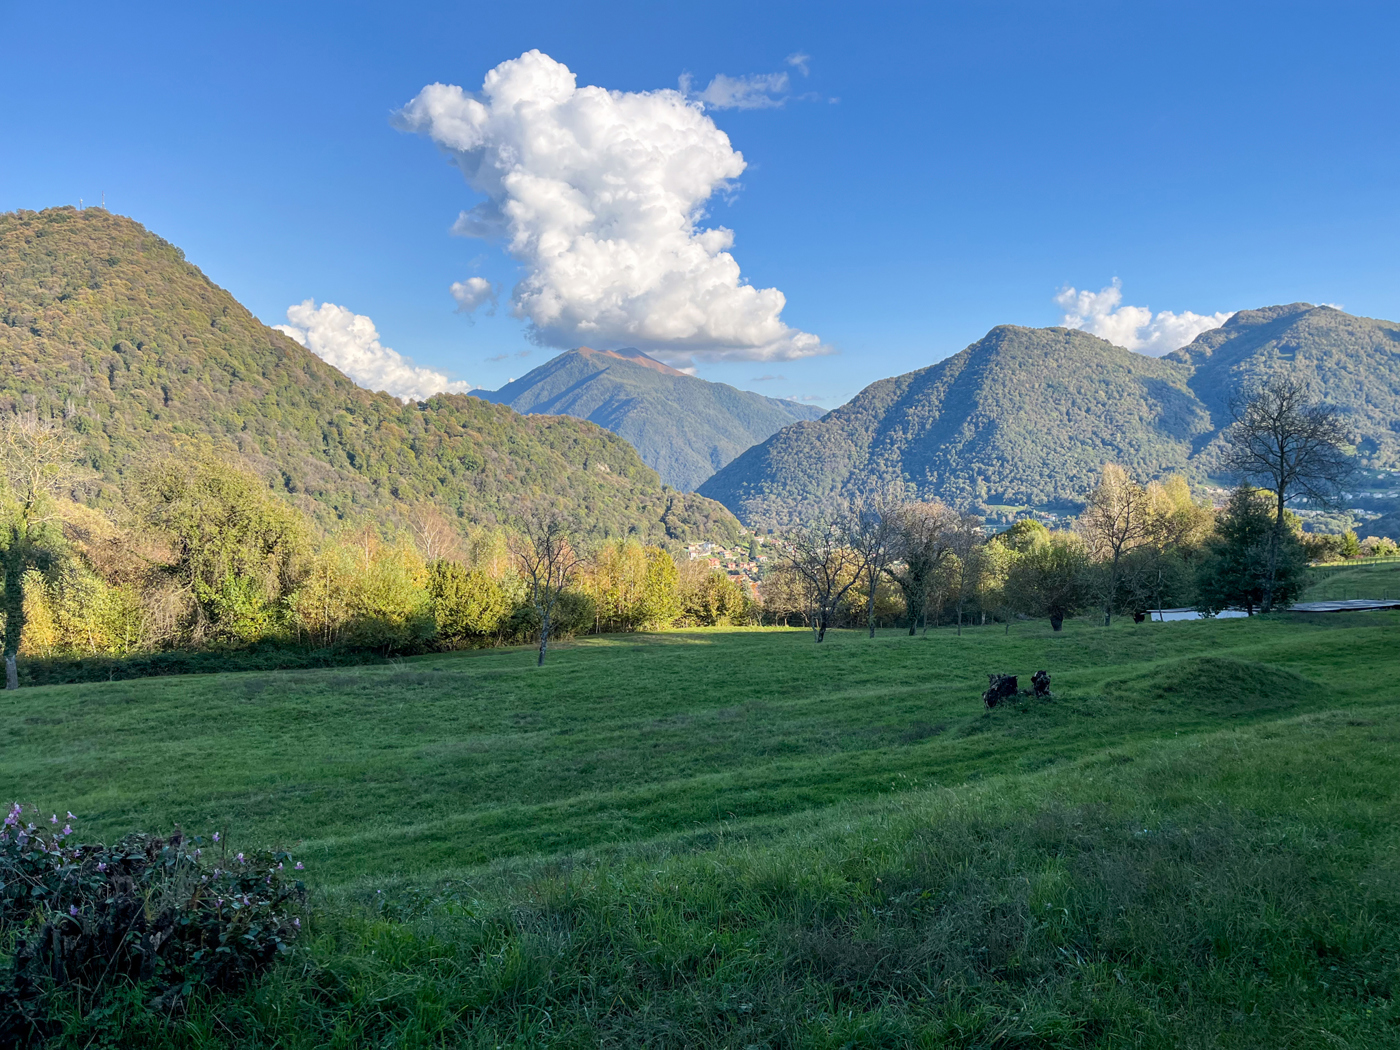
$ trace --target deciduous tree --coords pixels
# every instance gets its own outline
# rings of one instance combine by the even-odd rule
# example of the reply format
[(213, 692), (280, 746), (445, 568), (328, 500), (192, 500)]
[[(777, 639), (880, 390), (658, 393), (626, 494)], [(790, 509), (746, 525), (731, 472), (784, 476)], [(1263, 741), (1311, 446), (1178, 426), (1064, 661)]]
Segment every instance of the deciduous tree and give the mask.
[(552, 624), (563, 593), (579, 572), (581, 561), (571, 541), (572, 530), (563, 513), (554, 507), (536, 506), (528, 510), (517, 522), (508, 542), (518, 570), (525, 583), (529, 599), (539, 619), (540, 633), (537, 666), (544, 666)]
[(1354, 467), (1347, 448), (1353, 440), (1337, 409), (1314, 401), (1304, 380), (1287, 373), (1276, 373), (1231, 403), (1234, 422), (1226, 431), (1225, 467), (1243, 482), (1262, 485), (1273, 493), (1273, 524), (1268, 540), (1268, 555), (1260, 607), (1267, 614), (1275, 604), (1280, 562), (1286, 541), (1285, 512), (1290, 501), (1304, 498), (1319, 506), (1336, 505), (1344, 482)]
[(62, 543), (61, 529), (57, 525), (53, 498), (71, 474), (74, 444), (70, 436), (56, 424), (30, 413), (11, 415), (0, 422), (0, 468), (3, 472), (4, 491), (0, 495), (0, 564), (4, 568), (3, 595), (4, 629), (3, 648), (7, 690), (18, 689), (17, 658), (26, 621), (24, 577), (31, 572), (49, 572), (56, 566)]
[(1114, 598), (1118, 590), (1123, 556), (1151, 540), (1153, 523), (1150, 498), (1146, 489), (1136, 483), (1120, 465), (1106, 464), (1101, 479), (1090, 494), (1078, 521), (1078, 528), (1086, 542), (1090, 555), (1104, 565), (1102, 592), (1105, 627), (1110, 625)]

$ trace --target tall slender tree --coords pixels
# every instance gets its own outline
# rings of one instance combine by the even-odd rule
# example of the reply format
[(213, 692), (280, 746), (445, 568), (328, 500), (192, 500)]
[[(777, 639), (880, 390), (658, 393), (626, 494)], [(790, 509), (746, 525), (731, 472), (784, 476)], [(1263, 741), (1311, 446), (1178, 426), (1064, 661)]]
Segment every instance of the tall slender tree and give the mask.
[(0, 563), (4, 569), (3, 604), (5, 619), (3, 649), (7, 690), (18, 689), (17, 658), (25, 625), (24, 575), (32, 570), (47, 571), (55, 565), (63, 541), (53, 497), (71, 477), (74, 449), (72, 437), (52, 421), (42, 420), (33, 412), (9, 416), (0, 422), (0, 467), (3, 471), (4, 492), (0, 494)]
[(1078, 527), (1088, 546), (1090, 554), (1104, 564), (1103, 595), (1104, 626), (1110, 626), (1113, 605), (1118, 589), (1123, 557), (1151, 540), (1153, 526), (1152, 501), (1146, 489), (1136, 483), (1120, 465), (1106, 464), (1099, 482), (1089, 496), (1084, 510), (1078, 520)]
[(540, 620), (540, 635), (537, 666), (544, 666), (551, 630), (561, 595), (573, 580), (581, 566), (581, 561), (572, 542), (569, 523), (560, 511), (552, 507), (539, 506), (529, 509), (518, 521), (509, 542), (516, 565), (525, 583), (530, 600)]
[(1242, 481), (1256, 484), (1273, 492), (1274, 513), (1260, 607), (1265, 614), (1273, 608), (1281, 554), (1285, 541), (1287, 504), (1301, 498), (1323, 507), (1337, 504), (1343, 485), (1355, 466), (1347, 450), (1353, 438), (1336, 408), (1313, 401), (1308, 384), (1298, 376), (1281, 372), (1267, 378), (1232, 403), (1233, 424), (1226, 431), (1225, 467)]
[(894, 490), (885, 490), (877, 493), (862, 503), (853, 518), (852, 541), (860, 554), (864, 565), (863, 573), (868, 589), (866, 599), (866, 617), (870, 639), (875, 637), (875, 607), (878, 584), (898, 551), (901, 502)]

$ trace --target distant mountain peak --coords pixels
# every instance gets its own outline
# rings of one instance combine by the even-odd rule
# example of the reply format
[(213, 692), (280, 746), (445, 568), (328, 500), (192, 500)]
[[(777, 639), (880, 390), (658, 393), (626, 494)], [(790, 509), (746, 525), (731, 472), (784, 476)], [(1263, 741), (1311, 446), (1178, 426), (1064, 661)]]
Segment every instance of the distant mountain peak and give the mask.
[(670, 367), (635, 348), (604, 350), (581, 347), (559, 354), (495, 392), (477, 391), (475, 395), (529, 414), (569, 415), (589, 420), (627, 439), (666, 483), (682, 491), (691, 491), (735, 456), (789, 424), (818, 417), (824, 410), (701, 379)]
[(627, 361), (671, 376), (684, 376), (688, 374), (663, 363), (640, 350), (632, 347), (613, 350), (597, 350), (583, 345), (570, 352), (586, 356), (597, 357), (611, 357)]

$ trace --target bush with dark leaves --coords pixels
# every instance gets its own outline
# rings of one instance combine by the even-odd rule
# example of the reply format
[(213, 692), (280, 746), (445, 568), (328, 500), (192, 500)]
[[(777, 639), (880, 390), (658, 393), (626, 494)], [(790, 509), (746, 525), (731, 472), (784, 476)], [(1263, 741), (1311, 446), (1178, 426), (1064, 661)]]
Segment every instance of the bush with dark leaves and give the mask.
[(230, 991), (241, 987), (289, 951), (300, 929), (305, 889), (297, 873), (304, 867), (282, 851), (230, 854), (216, 832), (210, 844), (177, 831), (168, 837), (135, 833), (110, 846), (74, 842), (71, 812), (61, 827), (58, 815), (27, 821), (24, 809), (16, 802), (0, 826), (0, 949), (0, 1045), (22, 1045), (44, 1035), (57, 1000), (93, 1009), (116, 987), (140, 988), (157, 1008), (170, 1009), (195, 991)]

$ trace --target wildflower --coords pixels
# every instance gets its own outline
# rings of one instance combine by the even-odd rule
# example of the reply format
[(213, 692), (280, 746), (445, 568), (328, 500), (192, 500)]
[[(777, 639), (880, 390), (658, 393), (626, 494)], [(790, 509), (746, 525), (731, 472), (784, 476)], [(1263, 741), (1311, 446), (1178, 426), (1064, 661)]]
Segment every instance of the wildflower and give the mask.
[(99, 862), (97, 865), (97, 870), (100, 872), (106, 872), (108, 865), (104, 862)]
[(51, 816), (51, 824), (58, 824), (58, 819), (56, 814)]
[(217, 843), (220, 841), (220, 832), (213, 832), (213, 841)]
[(70, 905), (69, 911), (71, 916), (78, 916), (79, 910), (76, 905)]
[(70, 811), (66, 812), (66, 818), (71, 821), (72, 820), (77, 819), (75, 815)]
[(71, 835), (73, 832), (71, 826), (66, 823), (62, 830), (62, 835), (67, 836)]
[(198, 849), (194, 849), (193, 855), (196, 860), (199, 860), (202, 854), (202, 850)]
[(292, 924), (295, 928), (300, 929), (301, 925), (299, 918), (293, 918)]
[(240, 851), (236, 856), (236, 860), (241, 864), (245, 862), (244, 854)]
[(284, 864), (281, 862), (279, 862), (276, 870), (284, 870)]
[(294, 870), (304, 870), (304, 864), (301, 862), (296, 862), (295, 867), (294, 865)]

